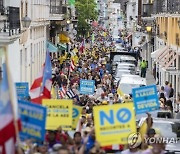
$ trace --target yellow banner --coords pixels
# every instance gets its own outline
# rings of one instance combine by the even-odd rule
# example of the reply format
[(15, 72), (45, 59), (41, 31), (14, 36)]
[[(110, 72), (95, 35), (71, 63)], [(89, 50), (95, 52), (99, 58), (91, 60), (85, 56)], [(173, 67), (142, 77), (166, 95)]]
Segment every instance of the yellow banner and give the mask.
[(70, 38), (64, 34), (59, 34), (59, 41), (63, 43), (69, 43), (70, 42)]
[(71, 130), (72, 126), (72, 108), (73, 104), (72, 100), (65, 99), (63, 100), (56, 100), (44, 99), (42, 105), (43, 103), (43, 106), (47, 107), (47, 112), (46, 129), (49, 130), (56, 130), (60, 125), (63, 129), (64, 130)]
[(136, 133), (136, 128), (135, 115), (133, 103), (129, 103), (125, 104), (119, 104), (103, 106), (97, 106), (93, 108), (95, 124), (95, 132), (97, 141), (102, 145), (100, 146), (106, 146), (116, 144), (127, 144), (128, 142), (128, 136), (132, 133)]
[(80, 114), (81, 116), (82, 108), (82, 107), (75, 105), (73, 105), (73, 109), (72, 120), (72, 128), (75, 129), (76, 129), (77, 124), (79, 120)]

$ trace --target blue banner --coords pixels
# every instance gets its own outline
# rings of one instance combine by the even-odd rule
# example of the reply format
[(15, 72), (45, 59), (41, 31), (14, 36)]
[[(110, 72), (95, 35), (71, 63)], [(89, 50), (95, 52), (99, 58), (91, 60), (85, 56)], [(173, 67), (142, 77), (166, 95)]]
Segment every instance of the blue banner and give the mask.
[(28, 82), (20, 82), (16, 83), (16, 90), (18, 98), (25, 98), (29, 96), (29, 86)]
[(45, 137), (45, 133), (46, 115), (46, 108), (36, 104), (33, 104), (33, 103), (21, 100), (19, 100), (18, 103), (18, 109), (20, 117), (22, 124), (22, 130), (20, 133), (20, 138), (23, 140), (32, 138), (38, 140), (43, 141)]
[(157, 89), (156, 85), (151, 85), (149, 86), (145, 86), (137, 88), (133, 88), (132, 90), (132, 94), (135, 108), (136, 112), (136, 114), (139, 114), (148, 112), (156, 110), (158, 110), (160, 105), (159, 106), (159, 101), (157, 93)]
[(94, 94), (95, 88), (95, 81), (93, 80), (80, 80), (80, 93), (83, 94)]

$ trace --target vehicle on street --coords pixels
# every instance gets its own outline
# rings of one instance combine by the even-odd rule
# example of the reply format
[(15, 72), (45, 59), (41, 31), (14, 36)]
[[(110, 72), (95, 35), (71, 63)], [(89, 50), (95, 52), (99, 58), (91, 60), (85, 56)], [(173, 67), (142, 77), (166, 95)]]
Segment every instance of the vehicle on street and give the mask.
[[(151, 112), (150, 111), (151, 117), (156, 118), (160, 118), (171, 119), (175, 116), (172, 115), (174, 114), (167, 110), (158, 109), (160, 110), (156, 110)], [(147, 114), (145, 113), (141, 113), (143, 114), (137, 114), (136, 116), (136, 120), (140, 120), (142, 118), (147, 116)]]
[(126, 63), (135, 64), (136, 66), (137, 60), (135, 58), (129, 55), (115, 55), (113, 59), (112, 65), (118, 64), (121, 63)]
[[(159, 132), (161, 136), (165, 138), (166, 138), (166, 146), (165, 150), (168, 152), (174, 152), (176, 154), (180, 154), (180, 139), (179, 141), (180, 133), (180, 121), (175, 119), (165, 119), (157, 118), (153, 118), (153, 124), (152, 129), (153, 127), (158, 135)], [(144, 118), (142, 119), (141, 120), (139, 124), (141, 123), (141, 124), (143, 123), (142, 120), (146, 120)], [(175, 143), (171, 141), (175, 140)]]
[(129, 70), (136, 71), (136, 66), (134, 64), (126, 63), (120, 63), (116, 64), (113, 68), (112, 66), (112, 69), (114, 72), (117, 68), (117, 70), (121, 69), (125, 69)]
[(122, 75), (127, 74), (135, 74), (135, 71), (133, 71), (126, 69), (120, 69), (116, 71), (115, 77), (115, 81), (114, 82), (118, 83), (120, 80), (122, 76)]
[(123, 74), (125, 75), (121, 75), (121, 78), (118, 85), (119, 89), (125, 94), (132, 94), (132, 89), (135, 88), (143, 86), (146, 86), (146, 79), (144, 78), (139, 77), (141, 76), (129, 74)]

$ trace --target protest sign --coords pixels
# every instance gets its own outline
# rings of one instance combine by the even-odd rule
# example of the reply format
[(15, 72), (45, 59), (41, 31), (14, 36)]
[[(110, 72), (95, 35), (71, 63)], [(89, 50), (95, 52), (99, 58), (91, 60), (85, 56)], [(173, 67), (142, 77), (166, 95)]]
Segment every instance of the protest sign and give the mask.
[(158, 98), (156, 85), (152, 85), (148, 86), (145, 86), (137, 88), (133, 88), (132, 92), (134, 104), (136, 112), (136, 114), (139, 114), (148, 112), (156, 110), (160, 109), (159, 108), (159, 102)]
[(21, 140), (22, 139), (29, 139), (31, 138), (43, 141), (45, 136), (45, 132), (46, 114), (46, 108), (39, 105), (33, 104), (33, 103), (21, 100), (18, 100), (18, 109), (20, 117), (22, 124), (22, 130), (20, 133)]
[(93, 80), (80, 80), (80, 93), (83, 94), (94, 94), (95, 86), (95, 81)]
[(46, 129), (49, 130), (56, 130), (60, 125), (63, 129), (64, 130), (71, 130), (72, 126), (72, 107), (73, 105), (72, 100), (64, 99), (55, 100), (45, 99), (42, 104), (43, 106), (47, 107), (47, 116)]
[(29, 86), (28, 82), (19, 82), (15, 83), (16, 85), (16, 92), (19, 100), (20, 99), (24, 99), (29, 96)]
[(75, 129), (76, 129), (77, 124), (79, 120), (80, 114), (81, 116), (82, 108), (82, 107), (75, 105), (73, 105), (73, 108), (72, 119), (73, 117), (72, 122), (72, 128)]
[(128, 137), (131, 133), (135, 133), (136, 131), (135, 115), (133, 107), (133, 103), (126, 103), (124, 104), (118, 104), (103, 106), (96, 106), (93, 108), (95, 127), (95, 132), (97, 141), (102, 145), (100, 146), (106, 146), (116, 144), (127, 144), (128, 142)]

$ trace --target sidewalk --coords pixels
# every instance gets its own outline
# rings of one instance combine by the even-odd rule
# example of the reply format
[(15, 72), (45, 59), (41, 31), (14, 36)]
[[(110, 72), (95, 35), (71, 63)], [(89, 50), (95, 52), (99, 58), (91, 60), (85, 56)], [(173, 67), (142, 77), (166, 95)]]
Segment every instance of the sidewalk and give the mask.
[(156, 82), (153, 76), (151, 71), (148, 69), (147, 70), (146, 78), (147, 82), (147, 86), (148, 85), (156, 84)]

